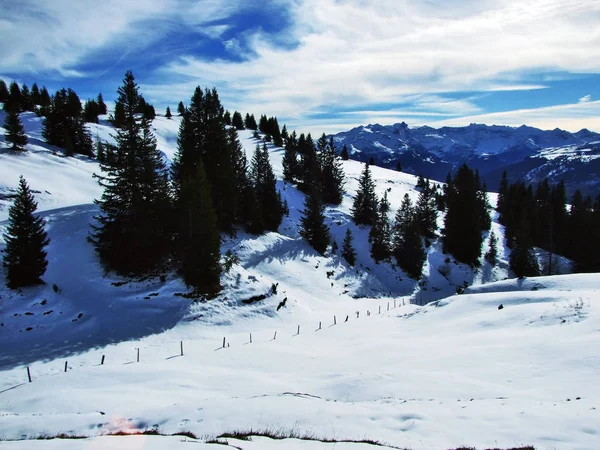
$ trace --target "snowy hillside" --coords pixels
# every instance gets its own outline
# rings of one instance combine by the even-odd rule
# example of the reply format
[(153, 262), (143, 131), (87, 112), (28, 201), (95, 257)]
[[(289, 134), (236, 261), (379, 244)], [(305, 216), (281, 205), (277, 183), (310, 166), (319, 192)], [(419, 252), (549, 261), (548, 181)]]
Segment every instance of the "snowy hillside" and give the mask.
[[(224, 240), (221, 251), (234, 250), (241, 261), (223, 278), (224, 290), (214, 301), (194, 303), (183, 295), (187, 290), (176, 275), (133, 281), (104, 275), (86, 238), (100, 191), (91, 174), (100, 169), (92, 159), (61, 157), (42, 142), (38, 117), (22, 115), (31, 142), (22, 156), (0, 149), (0, 193), (11, 193), (21, 172), (36, 192), (51, 240), (46, 285), (13, 292), (5, 288), (4, 273), (0, 278), (0, 439), (13, 440), (65, 434), (97, 437), (93, 440), (1, 442), (9, 448), (169, 447), (185, 445), (180, 437), (99, 437), (113, 432), (157, 429), (163, 435), (187, 431), (204, 438), (235, 431), (284, 429), (325, 439), (376, 440), (403, 448), (508, 447), (523, 445), (561, 449), (596, 449), (600, 392), (595, 382), (600, 365), (597, 355), (600, 324), (597, 274), (508, 281), (507, 252), (500, 238), (498, 267), (484, 263), (478, 271), (447, 261), (437, 243), (430, 246), (421, 286), (389, 264), (375, 264), (368, 253), (368, 229), (354, 226), (349, 211), (363, 165), (355, 161), (344, 162), (347, 193), (341, 206), (327, 209), (328, 226), (339, 245), (348, 226), (353, 230), (359, 262), (351, 269), (338, 255), (319, 256), (300, 238), (297, 226), (305, 198), (295, 187), (278, 180), (278, 186), (291, 210), (278, 232), (257, 237), (242, 233)], [(373, 166), (372, 171), (379, 197), (386, 191), (394, 214), (406, 192), (416, 201), (415, 176)], [(239, 449), (364, 449), (366, 444), (339, 444), (255, 438), (251, 441), (228, 440)], [(152, 126), (166, 159), (174, 156), (179, 120), (157, 117)], [(271, 163), (281, 179), (283, 149), (270, 147)], [(103, 122), (92, 126), (92, 134), (108, 140), (112, 129)], [(258, 142), (244, 130), (239, 137), (249, 156)], [(4, 231), (9, 200), (2, 201), (0, 232)], [(463, 295), (448, 297), (466, 284), (473, 285)], [(493, 230), (502, 239), (504, 229), (494, 221)], [(439, 300), (422, 308), (412, 304)], [(30, 369), (33, 382), (28, 384), (26, 366)]]
[(378, 165), (394, 169), (399, 161), (405, 171), (415, 174), (421, 173), (433, 179), (443, 181), (447, 173), (465, 162), (471, 167), (479, 170), (483, 178), (491, 188), (497, 188), (502, 172), (506, 169), (511, 180), (526, 179), (533, 184), (551, 175), (553, 183), (565, 177), (570, 195), (578, 188), (586, 195), (597, 195), (600, 191), (598, 181), (600, 150), (598, 146), (600, 135), (584, 129), (574, 134), (557, 128), (547, 131), (527, 126), (515, 127), (475, 124), (464, 127), (444, 127), (437, 129), (428, 126), (412, 127), (403, 122), (389, 126), (375, 125), (361, 126), (333, 136), (339, 146), (347, 145), (351, 158), (367, 162), (372, 156)]

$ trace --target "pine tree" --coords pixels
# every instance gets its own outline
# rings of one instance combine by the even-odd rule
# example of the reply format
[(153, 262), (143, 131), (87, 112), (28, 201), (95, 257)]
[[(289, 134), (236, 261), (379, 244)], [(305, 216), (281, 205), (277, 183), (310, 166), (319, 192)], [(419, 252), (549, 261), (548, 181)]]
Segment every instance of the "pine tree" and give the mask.
[(294, 182), (295, 176), (298, 172), (298, 161), (297, 156), (298, 142), (295, 131), (293, 131), (286, 141), (284, 155), (282, 161), (284, 181), (285, 180), (289, 182)]
[(224, 114), (224, 121), (226, 125), (231, 126), (232, 124), (232, 120), (230, 112), (227, 109)]
[(508, 193), (508, 188), (509, 186), (507, 176), (507, 172), (503, 171), (502, 177), (500, 183), (498, 194), (496, 210), (499, 212), (499, 219), (498, 219), (500, 223), (504, 224), (504, 218), (506, 202), (506, 197)]
[(8, 88), (5, 81), (2, 79), (0, 79), (0, 102), (5, 103), (9, 98), (9, 93)]
[(27, 85), (23, 84), (21, 88), (22, 110), (25, 111), (33, 111), (34, 109), (34, 105), (31, 98), (31, 94), (29, 89)]
[(117, 164), (102, 163), (101, 167), (105, 175), (94, 174), (104, 189), (101, 199), (95, 202), (101, 207), (90, 238), (105, 268), (123, 274), (143, 274), (156, 268), (168, 257), (170, 238), (169, 233), (170, 203), (167, 173), (164, 160), (156, 145), (156, 139), (151, 131), (150, 123), (146, 118), (136, 119), (136, 113), (140, 100), (138, 86), (131, 71), (128, 71), (118, 92), (118, 104), (122, 105), (125, 117), (123, 126), (117, 129), (115, 139), (117, 143), (116, 156)]
[(406, 272), (411, 278), (416, 279), (420, 278), (423, 266), (426, 259), (426, 253), (423, 247), (420, 235), (419, 223), (415, 218), (415, 210), (408, 194), (405, 194), (401, 206), (396, 214), (392, 231), (393, 235), (392, 242), (392, 252), (400, 268)]
[(349, 158), (348, 150), (346, 145), (344, 145), (341, 154), (341, 158), (342, 160), (347, 161)]
[(493, 230), (490, 234), (488, 244), (489, 248), (484, 257), (494, 267), (497, 263), (497, 239)]
[(23, 102), (21, 96), (21, 91), (17, 83), (14, 81), (10, 84), (8, 97), (4, 103), (4, 111), (8, 112), (13, 110), (19, 113), (23, 111), (22, 106)]
[(106, 161), (106, 152), (104, 144), (101, 139), (97, 136), (96, 137), (96, 157), (98, 161), (98, 162), (102, 163)]
[(344, 175), (343, 168), (336, 154), (333, 138), (329, 138), (320, 154), (323, 199), (326, 204), (338, 205), (342, 203), (344, 192)]
[(325, 223), (324, 206), (320, 198), (320, 193), (315, 185), (305, 197), (304, 210), (302, 211), (301, 224), (299, 233), (319, 254), (324, 255), (330, 242), (330, 233), (329, 228)]
[(437, 229), (437, 210), (435, 196), (435, 190), (429, 181), (426, 179), (425, 184), (420, 193), (416, 205), (415, 212), (416, 216), (415, 219), (418, 223), (420, 232), (421, 235), (427, 238), (433, 238)]
[(281, 196), (277, 190), (276, 185), (276, 179), (269, 159), (268, 150), (264, 143), (262, 149), (257, 144), (253, 157), (250, 170), (252, 183), (256, 194), (257, 203), (261, 209), (262, 222), (265, 230), (273, 231), (277, 231), (283, 219), (283, 206)]
[(31, 90), (30, 97), (31, 95), (31, 102), (34, 107), (38, 105), (40, 105), (40, 91), (38, 86), (37, 83), (33, 83)]
[(178, 111), (179, 116), (183, 116), (185, 112), (185, 108), (183, 103), (181, 100), (178, 105), (177, 111)]
[(521, 222), (513, 240), (509, 263), (510, 268), (518, 278), (529, 276), (539, 276), (539, 266), (534, 252), (529, 233), (529, 225), (526, 214), (522, 214)]
[(256, 131), (258, 128), (255, 118), (253, 114), (248, 114), (247, 112), (244, 123), (245, 127), (245, 128), (251, 130)]
[(12, 144), (12, 149), (16, 151), (25, 151), (24, 147), (27, 143), (28, 139), (25, 133), (23, 125), (19, 117), (19, 114), (14, 109), (7, 112), (4, 123), (5, 133), (5, 141), (10, 144)]
[(47, 89), (44, 85), (40, 92), (40, 115), (45, 117), (48, 113), (51, 103), (51, 98)]
[(388, 215), (390, 208), (390, 204), (387, 198), (387, 192), (385, 192), (378, 206), (375, 220), (369, 234), (369, 241), (371, 244), (371, 256), (377, 263), (386, 260), (390, 257), (391, 249), (391, 232)]
[(238, 130), (243, 130), (244, 126), (242, 118), (241, 113), (237, 111), (234, 111), (231, 122), (232, 126), (236, 128)]
[(300, 159), (298, 167), (298, 175), (299, 183), (298, 188), (305, 193), (309, 192), (313, 183), (318, 183), (320, 186), (322, 182), (322, 176), (320, 163), (313, 140), (310, 133), (305, 138), (301, 135), (298, 141), (298, 152), (300, 155)]
[(167, 106), (165, 116), (168, 119), (172, 119), (172, 114), (169, 106)]
[(281, 130), (281, 137), (283, 142), (283, 146), (285, 146), (287, 145), (287, 141), (289, 138), (289, 134), (286, 126), (285, 123), (283, 127)]
[(90, 123), (98, 123), (99, 106), (95, 100), (87, 100), (84, 106), (83, 115), (83, 121)]
[(345, 235), (342, 246), (342, 256), (350, 266), (354, 266), (356, 262), (356, 252), (352, 244), (354, 238), (350, 229), (348, 228)]
[(99, 93), (97, 97), (96, 103), (98, 104), (98, 113), (101, 115), (106, 115), (107, 113), (107, 106), (104, 101), (102, 93)]
[(353, 202), (352, 211), (353, 220), (358, 225), (373, 225), (377, 207), (377, 197), (375, 193), (375, 184), (372, 179), (370, 169), (368, 164), (366, 164), (359, 181), (359, 187)]
[(259, 122), (258, 128), (262, 133), (267, 134), (268, 134), (268, 119), (266, 115), (261, 115)]
[(34, 215), (37, 206), (32, 193), (23, 176), (21, 176), (15, 201), (9, 210), (9, 218), (7, 233), (3, 235), (6, 245), (3, 262), (9, 287), (14, 289), (41, 283), (41, 278), (47, 269), (47, 253), (43, 250), (50, 242), (44, 228), (44, 222), (42, 218)]

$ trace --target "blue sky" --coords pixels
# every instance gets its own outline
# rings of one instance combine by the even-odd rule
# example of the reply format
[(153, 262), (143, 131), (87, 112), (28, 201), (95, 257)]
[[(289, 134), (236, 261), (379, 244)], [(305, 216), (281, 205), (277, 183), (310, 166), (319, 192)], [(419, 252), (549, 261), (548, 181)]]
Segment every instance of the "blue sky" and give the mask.
[(8, 81), (45, 84), (51, 91), (66, 86), (74, 88), (82, 98), (95, 97), (99, 91), (111, 101), (126, 70), (132, 69), (146, 98), (161, 111), (168, 105), (175, 106), (181, 100), (187, 102), (196, 85), (217, 88), (226, 109), (277, 116), (287, 127), (315, 133), (341, 131), (360, 124), (406, 122), (410, 125), (466, 125), (473, 122), (514, 125), (526, 124), (548, 129), (558, 127), (575, 131), (585, 127), (600, 132), (600, 2), (593, 0), (482, 0), (478, 2), (463, 0), (269, 0), (258, 3), (241, 0), (52, 0), (23, 0), (5, 4), (0, 22), (0, 76)]

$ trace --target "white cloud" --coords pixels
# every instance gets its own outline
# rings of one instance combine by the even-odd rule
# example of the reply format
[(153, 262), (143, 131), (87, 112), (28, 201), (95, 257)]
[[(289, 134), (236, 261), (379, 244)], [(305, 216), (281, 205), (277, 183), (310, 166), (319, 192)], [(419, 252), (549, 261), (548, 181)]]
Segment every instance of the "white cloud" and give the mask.
[(591, 100), (591, 95), (586, 95), (578, 100), (580, 101), (578, 102), (583, 103), (590, 102)]

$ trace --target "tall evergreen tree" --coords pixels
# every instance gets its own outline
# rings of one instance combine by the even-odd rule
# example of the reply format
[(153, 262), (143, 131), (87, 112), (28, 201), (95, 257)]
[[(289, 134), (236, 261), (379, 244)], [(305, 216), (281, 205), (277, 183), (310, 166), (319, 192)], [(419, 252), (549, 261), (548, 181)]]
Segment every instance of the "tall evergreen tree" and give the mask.
[(298, 152), (300, 155), (300, 160), (298, 166), (298, 175), (299, 183), (298, 188), (302, 191), (306, 193), (311, 189), (313, 183), (317, 183), (321, 186), (322, 179), (321, 168), (319, 158), (316, 151), (315, 145), (310, 133), (304, 138), (302, 134), (298, 141)]
[(42, 218), (34, 215), (37, 206), (32, 193), (22, 175), (19, 181), (19, 186), (14, 204), (9, 208), (9, 220), (6, 234), (3, 235), (6, 245), (3, 262), (9, 287), (14, 289), (41, 283), (41, 278), (47, 269), (47, 254), (44, 249), (50, 242), (47, 234), (44, 229), (44, 222)]
[(501, 179), (498, 193), (497, 204), (496, 208), (499, 213), (499, 222), (503, 224), (503, 214), (505, 213), (506, 197), (508, 193), (508, 189), (509, 185), (508, 183), (507, 172), (503, 171), (502, 177)]
[(0, 102), (5, 103), (9, 98), (9, 93), (8, 88), (5, 81), (2, 79), (0, 79)]
[(277, 231), (283, 219), (284, 210), (281, 196), (277, 190), (276, 185), (276, 179), (270, 162), (266, 144), (263, 144), (262, 150), (257, 144), (252, 160), (250, 173), (258, 205), (260, 204), (262, 220), (265, 230), (273, 231)]
[(84, 106), (83, 113), (83, 121), (91, 123), (98, 123), (99, 106), (95, 100), (87, 100)]
[(170, 203), (167, 173), (164, 160), (156, 145), (156, 140), (151, 131), (150, 123), (146, 118), (136, 119), (136, 113), (140, 100), (139, 88), (131, 71), (128, 71), (118, 91), (118, 104), (122, 105), (125, 117), (123, 126), (117, 129), (116, 135), (118, 164), (101, 164), (104, 174), (95, 176), (104, 190), (100, 200), (95, 201), (101, 207), (90, 238), (105, 268), (123, 274), (142, 274), (157, 268), (167, 257), (170, 241), (168, 220), (170, 216)]
[(297, 157), (298, 143), (295, 130), (293, 131), (286, 141), (284, 155), (282, 160), (283, 172), (284, 180), (291, 182), (295, 182), (295, 177), (298, 172), (298, 166), (299, 166)]
[(183, 116), (185, 112), (185, 107), (182, 101), (180, 101), (178, 105), (177, 111), (178, 111), (179, 116)]
[(224, 121), (226, 125), (231, 126), (232, 124), (232, 118), (230, 113), (227, 109), (224, 114)]
[(18, 151), (25, 151), (24, 147), (27, 143), (28, 139), (25, 133), (23, 125), (19, 117), (19, 113), (14, 110), (9, 110), (6, 115), (4, 120), (5, 136), (5, 140), (8, 144), (12, 144), (12, 149)]
[(425, 184), (420, 193), (416, 205), (415, 212), (416, 216), (415, 219), (418, 223), (420, 232), (421, 235), (427, 238), (433, 238), (437, 229), (437, 211), (435, 195), (435, 190), (429, 180), (425, 180)]
[(262, 133), (267, 134), (268, 134), (268, 119), (266, 115), (261, 115), (259, 122), (258, 128)]
[(515, 234), (509, 261), (510, 268), (517, 277), (535, 276), (539, 276), (539, 267), (533, 248), (529, 233), (529, 225), (526, 214), (522, 214), (521, 222), (517, 231)]
[(238, 130), (243, 130), (244, 126), (242, 118), (241, 113), (237, 111), (236, 110), (233, 114), (231, 123), (233, 127), (234, 127)]
[(345, 235), (342, 246), (342, 256), (350, 266), (354, 266), (356, 262), (356, 256), (357, 258), (356, 252), (352, 244), (354, 238), (350, 229), (348, 228)]
[(369, 166), (367, 163), (359, 181), (359, 187), (353, 201), (352, 214), (354, 222), (358, 225), (373, 225), (376, 214), (378, 200), (375, 191), (375, 184), (372, 178)]
[(330, 241), (330, 233), (329, 228), (325, 223), (324, 206), (320, 198), (320, 194), (316, 186), (314, 185), (305, 198), (304, 209), (302, 212), (300, 234), (319, 254), (324, 255)]
[(167, 106), (165, 116), (168, 119), (172, 119), (172, 114), (169, 106)]
[(47, 89), (44, 85), (40, 92), (40, 115), (45, 117), (48, 113), (49, 109), (51, 105), (51, 98)]
[(494, 267), (497, 263), (497, 253), (498, 255), (497, 246), (497, 238), (493, 230), (490, 234), (488, 244), (488, 250), (485, 255), (485, 259)]
[(342, 160), (347, 161), (349, 158), (348, 150), (346, 145), (344, 145), (342, 150), (341, 153), (341, 158)]
[(9, 94), (7, 99), (4, 103), (4, 110), (7, 112), (14, 110), (19, 113), (23, 111), (23, 101), (21, 97), (21, 91), (18, 84), (14, 80), (10, 85), (9, 90)]
[(401, 269), (405, 271), (411, 278), (417, 279), (421, 276), (424, 263), (426, 259), (426, 253), (423, 247), (419, 223), (416, 219), (415, 209), (413, 206), (409, 196), (405, 194), (401, 206), (396, 214), (392, 231), (392, 253)]
[(108, 111), (107, 110), (107, 106), (104, 101), (102, 93), (99, 93), (97, 97), (96, 103), (98, 104), (98, 113), (101, 115), (106, 115)]
[(37, 83), (33, 83), (30, 94), (31, 96), (31, 101), (34, 106), (39, 105), (40, 105), (40, 91), (38, 86)]
[(320, 160), (322, 180), (322, 185), (323, 199), (326, 204), (338, 205), (342, 203), (344, 192), (344, 175), (343, 168), (336, 154), (333, 138), (329, 138), (320, 154)]
[(247, 113), (246, 115), (244, 124), (246, 129), (252, 130), (256, 131), (258, 128), (257, 123), (253, 114), (249, 114)]
[(284, 124), (281, 130), (281, 137), (283, 142), (283, 146), (285, 146), (287, 145), (287, 141), (289, 137), (289, 133), (285, 124)]
[(391, 253), (391, 232), (388, 215), (390, 208), (390, 204), (387, 198), (387, 191), (384, 195), (379, 203), (375, 220), (369, 234), (369, 241), (371, 244), (371, 257), (378, 263), (389, 258)]
[(31, 94), (29, 89), (27, 85), (23, 84), (21, 88), (22, 110), (25, 111), (33, 111), (34, 109), (34, 104), (31, 98)]

